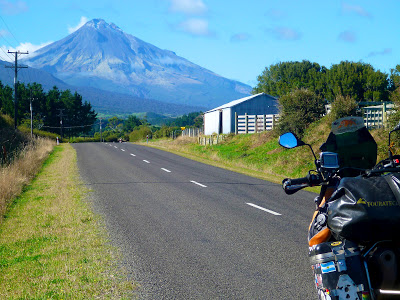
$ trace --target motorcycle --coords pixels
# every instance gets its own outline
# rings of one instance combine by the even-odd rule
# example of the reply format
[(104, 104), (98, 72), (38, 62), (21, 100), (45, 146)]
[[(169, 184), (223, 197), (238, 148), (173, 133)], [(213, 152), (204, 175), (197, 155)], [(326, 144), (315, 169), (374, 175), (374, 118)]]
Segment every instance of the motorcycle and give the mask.
[(333, 300), (352, 299), (363, 300), (400, 299), (400, 156), (393, 154), (393, 145), (390, 140), (393, 132), (400, 130), (400, 122), (389, 134), (389, 157), (376, 164), (377, 147), (375, 142), (364, 125), (363, 119), (359, 117), (347, 117), (332, 122), (332, 129), (327, 140), (320, 148), (320, 155), (318, 159), (311, 146), (297, 138), (295, 134), (289, 132), (280, 136), (278, 144), (289, 149), (307, 145), (313, 154), (316, 170), (310, 170), (306, 177), (294, 179), (284, 178), (282, 185), (285, 192), (290, 195), (306, 187), (320, 186), (320, 193), (315, 199), (316, 207), (309, 229), (309, 256), (319, 300)]

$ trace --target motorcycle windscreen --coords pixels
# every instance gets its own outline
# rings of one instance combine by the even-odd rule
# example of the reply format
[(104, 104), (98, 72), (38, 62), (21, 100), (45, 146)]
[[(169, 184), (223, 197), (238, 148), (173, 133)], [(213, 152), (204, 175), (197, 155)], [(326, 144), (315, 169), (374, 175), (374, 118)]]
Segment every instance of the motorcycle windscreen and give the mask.
[(377, 145), (372, 136), (364, 125), (362, 117), (346, 117), (333, 122), (332, 127), (332, 131), (329, 135), (326, 142), (320, 147), (320, 151), (328, 151), (337, 153), (339, 157), (339, 163), (341, 168), (348, 167), (366, 169), (370, 169), (375, 166), (377, 157)]

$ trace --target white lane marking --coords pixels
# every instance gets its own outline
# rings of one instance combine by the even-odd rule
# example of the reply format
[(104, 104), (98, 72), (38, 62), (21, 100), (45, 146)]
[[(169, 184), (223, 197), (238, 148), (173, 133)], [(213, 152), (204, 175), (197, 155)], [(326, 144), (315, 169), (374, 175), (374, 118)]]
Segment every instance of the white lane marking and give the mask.
[(137, 155), (131, 153), (130, 155), (134, 157), (135, 156)]
[(195, 181), (189, 181), (191, 182), (202, 187), (207, 187), (207, 186), (202, 184)]
[(162, 170), (169, 173), (172, 172), (170, 170), (163, 168), (160, 169)]
[(252, 203), (246, 203), (246, 204), (256, 208), (267, 212), (274, 215), (280, 216), (281, 214), (265, 208), (259, 206)]
[(146, 160), (142, 160), (145, 161), (143, 162), (150, 163), (150, 162)]
[(117, 145), (116, 147), (115, 145), (114, 148), (118, 149)]
[(122, 148), (121, 151), (125, 152), (124, 148), (123, 150)]

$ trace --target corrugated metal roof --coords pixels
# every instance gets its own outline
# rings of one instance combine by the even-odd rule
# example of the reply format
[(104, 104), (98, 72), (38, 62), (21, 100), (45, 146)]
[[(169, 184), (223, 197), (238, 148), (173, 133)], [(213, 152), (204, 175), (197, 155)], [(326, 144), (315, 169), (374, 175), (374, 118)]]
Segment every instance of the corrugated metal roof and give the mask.
[(260, 94), (253, 95), (246, 97), (240, 99), (234, 100), (230, 102), (215, 108), (205, 112), (206, 113), (231, 107), (235, 106), (241, 103), (249, 100), (259, 96), (261, 95), (265, 95), (274, 99), (278, 99), (274, 97), (264, 93), (258, 93)]

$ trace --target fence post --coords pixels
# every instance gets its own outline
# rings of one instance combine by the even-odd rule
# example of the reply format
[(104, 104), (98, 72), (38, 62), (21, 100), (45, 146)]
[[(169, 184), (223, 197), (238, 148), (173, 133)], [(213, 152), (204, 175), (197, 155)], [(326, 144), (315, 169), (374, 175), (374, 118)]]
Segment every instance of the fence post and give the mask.
[(235, 113), (235, 135), (239, 134), (238, 133), (238, 115), (236, 111)]
[(266, 119), (267, 115), (265, 113), (263, 116), (263, 131), (266, 131), (267, 130), (266, 125)]
[(382, 119), (383, 127), (386, 128), (387, 126), (387, 111), (386, 102), (383, 102), (382, 111)]
[(248, 132), (248, 116), (246, 112), (245, 114), (245, 134), (249, 133)]

